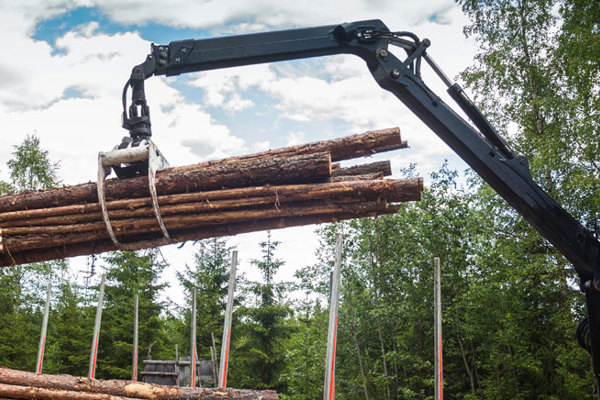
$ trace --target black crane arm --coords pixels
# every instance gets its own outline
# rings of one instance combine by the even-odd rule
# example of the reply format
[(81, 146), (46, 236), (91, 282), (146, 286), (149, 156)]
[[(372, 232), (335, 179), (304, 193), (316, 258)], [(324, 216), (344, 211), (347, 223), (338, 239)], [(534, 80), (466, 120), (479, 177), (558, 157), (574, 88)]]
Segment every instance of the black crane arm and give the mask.
[[(573, 264), (581, 280), (581, 285), (586, 294), (595, 379), (600, 383), (600, 256), (600, 244), (593, 234), (582, 225), (538, 186), (532, 178), (526, 159), (515, 155), (491, 125), (458, 85), (449, 80), (426, 52), (430, 42), (426, 39), (421, 41), (414, 34), (406, 32), (392, 32), (379, 20), (367, 20), (352, 23), (196, 40), (173, 41), (168, 46), (152, 44), (152, 51), (144, 63), (135, 67), (124, 91), (124, 127), (129, 129), (133, 139), (150, 136), (150, 123), (143, 88), (143, 80), (152, 75), (177, 75), (182, 73), (278, 61), (338, 54), (353, 54), (363, 59), (378, 84), (396, 96), (446, 143), (562, 254)], [(422, 81), (420, 71), (423, 60), (428, 63), (446, 84), (450, 95), (473, 122), (473, 126), (454, 111)], [(125, 92), (129, 86), (133, 89), (132, 105), (128, 116), (126, 109)], [(388, 50), (390, 45), (403, 48), (407, 56), (402, 60)]]

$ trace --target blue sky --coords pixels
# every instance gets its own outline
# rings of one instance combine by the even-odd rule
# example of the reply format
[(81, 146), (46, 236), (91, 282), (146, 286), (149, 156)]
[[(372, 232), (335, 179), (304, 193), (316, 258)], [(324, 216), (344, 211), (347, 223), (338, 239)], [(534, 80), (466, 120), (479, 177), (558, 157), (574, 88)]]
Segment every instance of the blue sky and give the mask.
[[(66, 185), (95, 180), (97, 152), (111, 149), (126, 133), (120, 126), (120, 98), (122, 88), (133, 66), (143, 62), (152, 42), (167, 44), (173, 40), (330, 24), (380, 17), (392, 30), (409, 30), (432, 40), (431, 53), (449, 76), (454, 76), (471, 64), (476, 45), (463, 37), (462, 27), (467, 21), (452, 0), (430, 0), (426, 2), (349, 0), (314, 3), (283, 0), (239, 0), (194, 2), (179, 0), (148, 1), (126, 0), (43, 0), (18, 2), (0, 0), (0, 25), (5, 49), (0, 55), (0, 116), (4, 131), (0, 136), (0, 178), (6, 179), (6, 163), (14, 146), (20, 143), (27, 134), (36, 133), (52, 158), (61, 161), (60, 177)], [(368, 130), (399, 126), (411, 148), (376, 157), (391, 160), (395, 173), (415, 162), (419, 175), (426, 177), (448, 157), (451, 166), (462, 170), (466, 167), (456, 156), (394, 97), (377, 86), (360, 59), (350, 56), (335, 56), (190, 74), (174, 78), (154, 77), (147, 81), (146, 91), (153, 124), (153, 139), (172, 165), (185, 165), (205, 160), (356, 133)], [(289, 265), (280, 278), (290, 278), (295, 269), (313, 261), (317, 241), (311, 227), (274, 231), (274, 238), (281, 241), (281, 256)], [(250, 268), (247, 261), (258, 256), (257, 242), (264, 239), (264, 233), (237, 236), (231, 242), (240, 249), (241, 268)], [(181, 250), (168, 246), (162, 251), (174, 266), (169, 274), (191, 259), (190, 245)], [(425, 74), (426, 82), (440, 94), (445, 90), (431, 74)]]

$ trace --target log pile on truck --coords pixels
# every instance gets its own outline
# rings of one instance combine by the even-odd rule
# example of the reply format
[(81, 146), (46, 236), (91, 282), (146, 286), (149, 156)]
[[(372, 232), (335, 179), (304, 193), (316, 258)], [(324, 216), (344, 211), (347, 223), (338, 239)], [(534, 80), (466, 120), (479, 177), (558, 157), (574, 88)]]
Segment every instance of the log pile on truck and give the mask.
[(199, 400), (275, 400), (280, 398), (274, 390), (259, 390), (220, 388), (191, 388), (171, 386), (165, 386), (122, 380), (98, 380), (67, 375), (39, 375), (34, 373), (9, 369), (0, 367), (0, 399), (32, 399), (53, 400), (57, 399), (70, 400), (170, 400), (178, 399)]
[(337, 162), (408, 147), (397, 127), (324, 141), (157, 171), (155, 184), (160, 214), (170, 237), (169, 241), (163, 240), (150, 198), (148, 177), (142, 176), (125, 179), (110, 179), (105, 182), (105, 203), (112, 228), (121, 245), (116, 245), (110, 238), (99, 204), (96, 182), (0, 197), (0, 266), (8, 266), (122, 249), (139, 249), (159, 245), (255, 231), (329, 222), (394, 213), (400, 208), (397, 203), (419, 200), (423, 187), (422, 179), (383, 179), (392, 173), (389, 161), (368, 163), (351, 167), (343, 167)]

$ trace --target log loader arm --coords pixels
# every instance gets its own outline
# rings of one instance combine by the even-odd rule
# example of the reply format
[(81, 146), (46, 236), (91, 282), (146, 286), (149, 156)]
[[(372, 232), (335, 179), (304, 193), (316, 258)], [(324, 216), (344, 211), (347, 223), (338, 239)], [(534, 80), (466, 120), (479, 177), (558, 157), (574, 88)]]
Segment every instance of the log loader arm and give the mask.
[[(426, 52), (430, 42), (408, 32), (392, 32), (379, 20), (367, 20), (352, 23), (196, 40), (173, 41), (168, 45), (154, 45), (145, 62), (133, 68), (131, 76), (125, 87), (123, 95), (123, 127), (129, 130), (130, 137), (123, 140), (135, 143), (150, 139), (151, 133), (149, 112), (144, 93), (144, 80), (153, 75), (172, 76), (187, 72), (202, 71), (237, 66), (338, 54), (353, 54), (363, 59), (377, 83), (397, 97), (444, 141), (561, 253), (574, 265), (586, 297), (589, 327), (585, 336), (581, 331), (578, 338), (591, 351), (596, 385), (600, 386), (600, 244), (594, 235), (558, 204), (535, 183), (531, 176), (527, 160), (514, 154), (496, 131), (458, 85), (449, 80)], [(472, 121), (472, 125), (456, 113), (421, 80), (421, 67), (423, 60), (431, 67), (447, 86), (450, 95)], [(399, 59), (387, 49), (395, 45), (406, 52), (405, 59)], [(132, 87), (132, 103), (128, 110), (125, 102), (128, 87)]]

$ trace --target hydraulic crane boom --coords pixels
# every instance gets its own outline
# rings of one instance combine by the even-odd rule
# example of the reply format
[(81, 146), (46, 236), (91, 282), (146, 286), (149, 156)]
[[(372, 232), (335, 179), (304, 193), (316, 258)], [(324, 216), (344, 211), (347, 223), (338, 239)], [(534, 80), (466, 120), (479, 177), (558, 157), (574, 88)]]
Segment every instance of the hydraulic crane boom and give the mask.
[[(458, 85), (449, 80), (426, 52), (430, 44), (427, 39), (420, 41), (416, 35), (406, 32), (392, 32), (379, 20), (367, 20), (353, 23), (197, 40), (174, 41), (167, 45), (152, 45), (152, 51), (144, 63), (134, 67), (123, 94), (123, 126), (129, 130), (133, 143), (148, 139), (151, 135), (149, 113), (144, 94), (144, 80), (153, 75), (177, 75), (182, 73), (278, 61), (338, 54), (353, 54), (363, 59), (377, 83), (397, 97), (444, 141), (561, 253), (573, 264), (581, 280), (581, 287), (586, 295), (595, 381), (600, 384), (600, 244), (594, 235), (558, 204), (533, 181), (526, 158), (516, 156)], [(475, 127), (455, 112), (422, 81), (420, 71), (423, 60), (428, 63), (448, 87), (448, 92), (472, 121)], [(390, 45), (402, 48), (406, 53), (406, 58), (400, 59), (388, 50)], [(132, 87), (132, 103), (128, 113), (126, 106), (126, 90)]]

